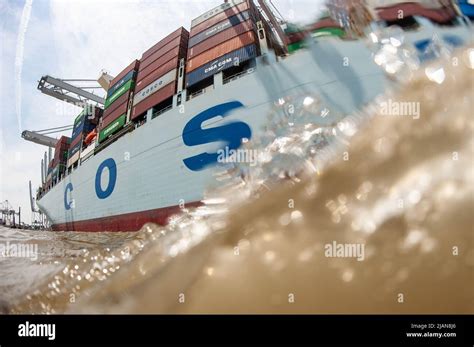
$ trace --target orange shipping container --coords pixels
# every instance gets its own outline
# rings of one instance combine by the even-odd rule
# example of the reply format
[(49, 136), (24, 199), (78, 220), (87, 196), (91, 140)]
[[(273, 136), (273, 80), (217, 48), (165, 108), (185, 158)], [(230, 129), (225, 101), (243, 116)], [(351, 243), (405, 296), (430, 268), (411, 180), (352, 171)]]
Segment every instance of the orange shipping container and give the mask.
[(173, 69), (178, 68), (179, 62), (179, 56), (162, 65), (159, 65), (156, 69), (147, 75), (143, 75), (143, 76), (139, 74), (137, 80), (135, 88), (135, 94), (136, 94), (143, 89), (160, 77)]
[(103, 117), (101, 126), (101, 130), (107, 126), (123, 114), (127, 112), (129, 99), (127, 101), (123, 103), (107, 116)]
[(220, 22), (225, 20), (230, 17), (247, 10), (250, 8), (248, 3), (246, 2), (233, 7), (232, 7), (225, 11), (216, 15), (201, 23), (191, 28), (189, 37), (191, 37), (202, 31), (203, 31)]
[(108, 108), (104, 110), (103, 114), (103, 118), (106, 118), (120, 106), (127, 101), (128, 101), (131, 93), (131, 90), (129, 90), (121, 96), (112, 103)]
[(175, 31), (164, 38), (157, 43), (149, 49), (142, 54), (141, 60), (145, 60), (146, 59), (154, 53), (162, 48), (167, 44), (177, 37), (182, 36), (189, 37), (189, 32), (188, 34), (187, 30), (182, 27), (181, 27)]
[(223, 43), (187, 61), (187, 68), (186, 72), (188, 73), (209, 62), (221, 56), (243, 47), (256, 42), (256, 38), (253, 31), (249, 31)]
[(150, 74), (160, 66), (177, 57), (185, 57), (187, 48), (182, 46), (178, 46), (173, 49), (164, 55), (148, 66), (144, 69), (140, 71), (138, 76), (137, 78), (141, 79)]
[(189, 59), (202, 53), (221, 43), (226, 41), (234, 37), (242, 34), (253, 29), (253, 25), (251, 20), (247, 20), (220, 33), (205, 40), (189, 49), (187, 57)]
[(174, 49), (179, 46), (183, 46), (183, 47), (187, 48), (188, 38), (179, 37), (172, 41), (161, 49), (158, 50), (147, 58), (143, 60), (144, 59), (140, 60), (140, 66), (138, 71), (140, 71), (144, 69), (164, 55), (170, 51)]

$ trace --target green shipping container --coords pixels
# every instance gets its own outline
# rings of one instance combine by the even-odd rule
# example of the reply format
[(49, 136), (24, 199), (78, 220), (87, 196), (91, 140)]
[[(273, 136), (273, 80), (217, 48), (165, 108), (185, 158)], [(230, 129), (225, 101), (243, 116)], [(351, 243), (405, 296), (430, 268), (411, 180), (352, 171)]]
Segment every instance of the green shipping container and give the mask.
[(103, 141), (109, 137), (107, 136), (109, 136), (115, 133), (123, 127), (125, 123), (126, 119), (126, 114), (123, 114), (123, 115), (119, 117), (105, 128), (99, 132), (99, 143)]
[(67, 162), (68, 154), (68, 150), (66, 150), (62, 152), (62, 155), (59, 160), (60, 160), (60, 163), (64, 163)]
[(332, 36), (343, 37), (345, 34), (344, 30), (340, 28), (330, 27), (326, 28), (323, 28), (316, 30), (312, 32), (312, 35), (314, 38), (326, 36)]
[(121, 87), (113, 94), (108, 98), (106, 99), (104, 107), (105, 109), (107, 108), (116, 100), (126, 92), (134, 87), (135, 82), (132, 80), (130, 80)]
[(84, 110), (75, 118), (74, 123), (74, 127), (81, 119), (81, 118), (84, 114)]
[(293, 53), (298, 50), (306, 47), (304, 41), (300, 41), (288, 45), (287, 47), (290, 54)]
[(54, 178), (58, 177), (58, 174), (62, 174), (65, 170), (66, 166), (63, 164), (58, 164), (52, 171), (52, 177)]

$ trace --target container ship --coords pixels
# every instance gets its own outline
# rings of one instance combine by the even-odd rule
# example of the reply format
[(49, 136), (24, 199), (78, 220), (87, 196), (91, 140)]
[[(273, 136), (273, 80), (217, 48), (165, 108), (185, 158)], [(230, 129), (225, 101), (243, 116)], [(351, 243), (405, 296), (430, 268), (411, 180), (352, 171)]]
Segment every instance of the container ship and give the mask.
[(434, 34), (450, 47), (466, 44), (472, 34), (467, 20), (457, 5), (447, 1), (413, 1), (408, 3), (391, 1), (332, 1), (327, 4), (327, 11), (313, 24), (301, 27), (285, 22), (265, 0), (229, 0), (192, 20), (189, 31), (181, 27), (159, 41), (126, 67), (114, 78), (103, 78), (99, 81), (107, 93), (103, 103), (86, 103), (74, 122), (71, 137), (62, 137), (53, 144), (54, 156), (51, 160), (44, 158), (42, 184), (36, 195), (36, 204), (47, 217), (54, 231), (132, 231), (140, 229), (147, 222), (165, 224), (170, 216), (187, 207), (199, 205), (207, 187), (215, 182), (212, 167), (219, 164), (218, 150), (237, 150), (243, 143), (252, 139), (262, 129), (271, 110), (300, 95), (306, 95), (303, 107), (312, 107), (315, 97), (336, 112), (324, 116), (315, 112), (314, 123), (325, 126), (338, 121), (336, 114), (349, 114), (371, 101), (393, 82), (381, 64), (377, 64), (364, 36), (368, 27), (388, 28), (397, 24), (403, 30), (404, 40), (424, 57)]

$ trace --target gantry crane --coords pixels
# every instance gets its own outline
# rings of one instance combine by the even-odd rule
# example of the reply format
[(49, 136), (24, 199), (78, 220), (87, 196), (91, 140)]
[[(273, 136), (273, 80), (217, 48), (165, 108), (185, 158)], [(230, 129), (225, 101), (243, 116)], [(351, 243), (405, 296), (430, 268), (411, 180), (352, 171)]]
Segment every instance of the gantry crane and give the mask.
[[(97, 80), (89, 79), (60, 79), (47, 75), (41, 77), (37, 88), (43, 93), (65, 102), (71, 103), (82, 108), (90, 106), (99, 107), (103, 107), (105, 102), (104, 98), (94, 93), (96, 89), (108, 90), (110, 83), (113, 77), (103, 70), (101, 75)], [(35, 131), (25, 130), (21, 133), (22, 138), (28, 141), (48, 147), (48, 152), (44, 152), (44, 157), (41, 161), (41, 181), (43, 185), (46, 181), (48, 166), (52, 158), (52, 149), (56, 146), (58, 139), (49, 136), (47, 135), (67, 131), (72, 129), (74, 125), (67, 125), (63, 126)], [(32, 190), (30, 180), (29, 185), (31, 209), (34, 215), (38, 213), (42, 224), (45, 217), (35, 207), (35, 201)], [(85, 83), (90, 85), (79, 85)]]

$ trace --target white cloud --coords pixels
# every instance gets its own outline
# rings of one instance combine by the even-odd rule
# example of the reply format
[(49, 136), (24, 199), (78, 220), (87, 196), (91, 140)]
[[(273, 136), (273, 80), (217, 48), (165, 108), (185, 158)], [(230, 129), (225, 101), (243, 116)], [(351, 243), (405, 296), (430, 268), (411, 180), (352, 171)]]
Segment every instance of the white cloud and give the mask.
[(51, 20), (57, 52), (60, 59), (60, 72), (62, 76), (89, 77), (97, 78), (101, 69), (109, 70), (111, 74), (116, 75), (135, 59), (139, 59), (144, 51), (165, 36), (181, 26), (189, 27), (191, 19), (206, 8), (211, 8), (222, 2), (218, 0), (206, 1), (178, 1), (174, 0), (144, 1), (117, 1), (111, 0), (107, 1), (77, 0), (68, 1), (52, 0), (51, 5)]
[(21, 94), (21, 79), (23, 63), (24, 49), (24, 45), (25, 37), (29, 22), (30, 18), (33, 0), (26, 0), (22, 13), (18, 32), (16, 49), (15, 64), (15, 82), (16, 98), (15, 102), (17, 118), (18, 122), (18, 126), (20, 130), (22, 129), (21, 122)]

